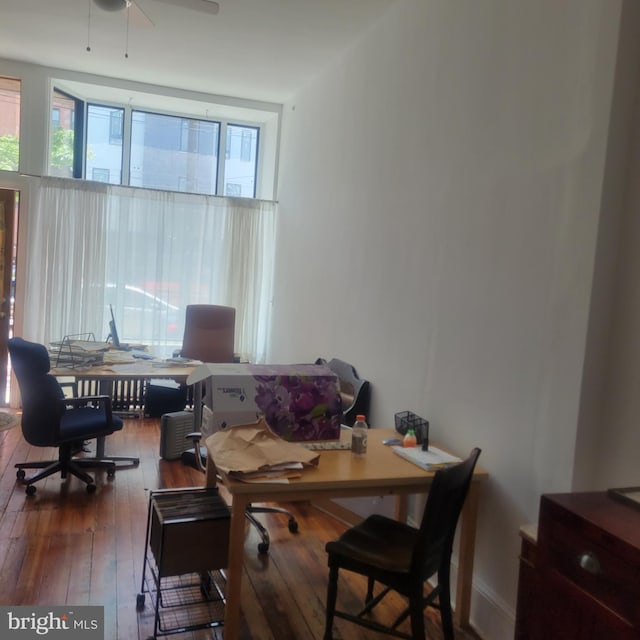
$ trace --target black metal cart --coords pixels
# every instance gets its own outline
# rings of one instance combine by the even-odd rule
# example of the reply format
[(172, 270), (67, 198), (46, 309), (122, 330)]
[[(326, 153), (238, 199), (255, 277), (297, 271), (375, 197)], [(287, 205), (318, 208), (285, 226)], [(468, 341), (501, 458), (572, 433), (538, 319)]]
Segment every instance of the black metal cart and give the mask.
[(226, 566), (229, 537), (230, 510), (215, 488), (158, 489), (150, 493), (141, 590), (137, 597), (137, 611), (143, 611), (147, 592), (150, 596), (155, 613), (153, 638), (160, 636), (219, 626), (223, 624), (225, 599), (226, 576), (223, 570)]

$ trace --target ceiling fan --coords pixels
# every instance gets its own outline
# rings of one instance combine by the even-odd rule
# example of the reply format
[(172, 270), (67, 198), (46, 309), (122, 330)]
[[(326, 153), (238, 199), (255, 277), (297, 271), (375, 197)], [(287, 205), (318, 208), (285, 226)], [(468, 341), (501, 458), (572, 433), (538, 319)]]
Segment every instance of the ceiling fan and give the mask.
[[(136, 0), (93, 0), (94, 4), (100, 8), (107, 11), (119, 11), (128, 9), (133, 23), (139, 26), (154, 26), (153, 22), (140, 6)], [(220, 7), (219, 3), (213, 0), (154, 0), (157, 2), (161, 2), (183, 8), (206, 13), (214, 15), (218, 13)]]

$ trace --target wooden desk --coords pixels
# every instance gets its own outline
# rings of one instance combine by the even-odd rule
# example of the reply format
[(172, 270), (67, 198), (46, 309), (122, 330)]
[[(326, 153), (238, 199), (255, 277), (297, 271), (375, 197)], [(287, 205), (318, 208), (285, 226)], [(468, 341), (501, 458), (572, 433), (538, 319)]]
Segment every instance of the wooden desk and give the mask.
[(80, 380), (97, 380), (103, 382), (110, 382), (121, 379), (146, 378), (163, 378), (172, 379), (178, 382), (185, 382), (190, 373), (194, 370), (195, 365), (184, 366), (154, 366), (153, 360), (137, 360), (131, 363), (121, 363), (114, 365), (105, 365), (83, 368), (54, 368), (49, 372), (56, 377), (73, 377)]
[[(113, 388), (115, 382), (121, 380), (150, 379), (170, 379), (180, 383), (185, 383), (187, 378), (196, 365), (183, 366), (154, 366), (152, 360), (136, 360), (130, 363), (119, 363), (115, 365), (106, 365), (82, 368), (54, 368), (49, 372), (56, 377), (73, 378), (78, 381), (88, 380), (97, 382), (99, 393), (113, 398), (114, 393)], [(96, 457), (100, 458), (105, 456), (105, 437), (96, 439)], [(201, 390), (197, 387), (194, 402), (201, 402)], [(129, 415), (131, 411), (119, 412)], [(142, 417), (142, 408), (140, 408), (140, 417)]]
[[(224, 628), (224, 640), (236, 640), (239, 636), (240, 606), (244, 548), (245, 511), (247, 504), (254, 502), (271, 502), (310, 501), (332, 498), (397, 495), (396, 518), (406, 522), (408, 494), (427, 493), (434, 475), (403, 459), (382, 443), (383, 438), (397, 435), (393, 429), (376, 428), (369, 432), (367, 455), (360, 457), (353, 456), (349, 450), (321, 451), (318, 467), (303, 471), (303, 476), (286, 484), (252, 483), (240, 482), (223, 475), (223, 483), (232, 495), (227, 594)], [(476, 468), (471, 487), (460, 520), (458, 581), (456, 594), (455, 623), (468, 628), (479, 487), (479, 481), (487, 477), (486, 471)], [(208, 464), (206, 486), (216, 486), (215, 465)]]

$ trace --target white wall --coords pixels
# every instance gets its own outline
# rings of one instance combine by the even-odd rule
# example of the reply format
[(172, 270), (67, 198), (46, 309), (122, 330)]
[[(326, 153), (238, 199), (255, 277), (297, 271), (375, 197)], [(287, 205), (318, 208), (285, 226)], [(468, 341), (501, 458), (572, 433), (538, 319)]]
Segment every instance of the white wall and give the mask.
[[(630, 200), (624, 221), (620, 259), (622, 265), (616, 287), (615, 314), (612, 335), (611, 359), (605, 384), (606, 393), (600, 431), (595, 447), (597, 454), (594, 470), (594, 484), (601, 489), (613, 486), (636, 486), (640, 484), (640, 466), (638, 462), (640, 451), (640, 255), (638, 249), (640, 238), (640, 185), (636, 180), (631, 182)], [(640, 149), (637, 142), (640, 138), (640, 122), (637, 122), (634, 135), (635, 145), (632, 168), (636, 176), (640, 170)]]
[(480, 461), (491, 475), (482, 495), (471, 620), (485, 639), (512, 638), (521, 524), (536, 521), (540, 493), (572, 489), (583, 377), (621, 3), (609, 0), (482, 0), (402, 0), (335, 66), (300, 91), (284, 109), (279, 190), (279, 226), (271, 362), (311, 361), (320, 355), (350, 360), (372, 384), (371, 425), (391, 425), (395, 411), (409, 409), (430, 419), (433, 438), (463, 454), (476, 444), (484, 449)]
[[(640, 110), (638, 106), (640, 83), (640, 4), (626, 1), (623, 23), (624, 39), (621, 46), (628, 68), (622, 68), (620, 75), (621, 95), (629, 94), (627, 101), (632, 108), (631, 115), (635, 117), (631, 134), (623, 130), (619, 137), (625, 133), (630, 157), (627, 172), (620, 168), (620, 174), (628, 185), (619, 235), (619, 244), (615, 248), (618, 254), (618, 266), (611, 289), (613, 294), (610, 350), (603, 381), (603, 408), (593, 441), (592, 474), (592, 486), (601, 489), (623, 486), (636, 486), (640, 484), (640, 466), (637, 461), (640, 450), (640, 255), (638, 248), (640, 241), (640, 185), (636, 177), (640, 169)], [(612, 173), (617, 168), (613, 164)]]
[(640, 481), (640, 468), (637, 463), (637, 454), (640, 450), (640, 431), (637, 420), (640, 408), (639, 386), (640, 382), (640, 287), (640, 263), (637, 250), (640, 234), (638, 211), (640, 203), (636, 177), (639, 168), (640, 115), (637, 102), (640, 77), (640, 4), (631, 0), (624, 0), (618, 48), (614, 94), (610, 120), (606, 167), (604, 176), (595, 270), (593, 284), (574, 471), (573, 490), (591, 490), (619, 486), (637, 485)]

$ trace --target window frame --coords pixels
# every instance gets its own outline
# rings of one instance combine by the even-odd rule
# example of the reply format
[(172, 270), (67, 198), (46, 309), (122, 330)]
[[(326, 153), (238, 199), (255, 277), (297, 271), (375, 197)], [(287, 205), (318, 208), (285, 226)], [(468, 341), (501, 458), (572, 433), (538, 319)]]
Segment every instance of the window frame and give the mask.
[(88, 179), (86, 175), (87, 137), (86, 123), (89, 106), (123, 109), (122, 171), (120, 185), (131, 186), (131, 166), (132, 118), (133, 112), (143, 112), (161, 116), (175, 117), (186, 120), (213, 122), (218, 124), (218, 141), (215, 192), (202, 194), (223, 196), (225, 191), (226, 136), (227, 125), (255, 129), (257, 133), (255, 162), (253, 168), (253, 193), (249, 196), (237, 196), (252, 199), (257, 197), (263, 160), (261, 141), (265, 123), (245, 121), (241, 118), (221, 117), (215, 116), (207, 111), (206, 117), (200, 117), (192, 113), (176, 112), (101, 100), (83, 99), (73, 95), (54, 84), (52, 90), (75, 101), (74, 151), (74, 161), (73, 174), (74, 178)]

